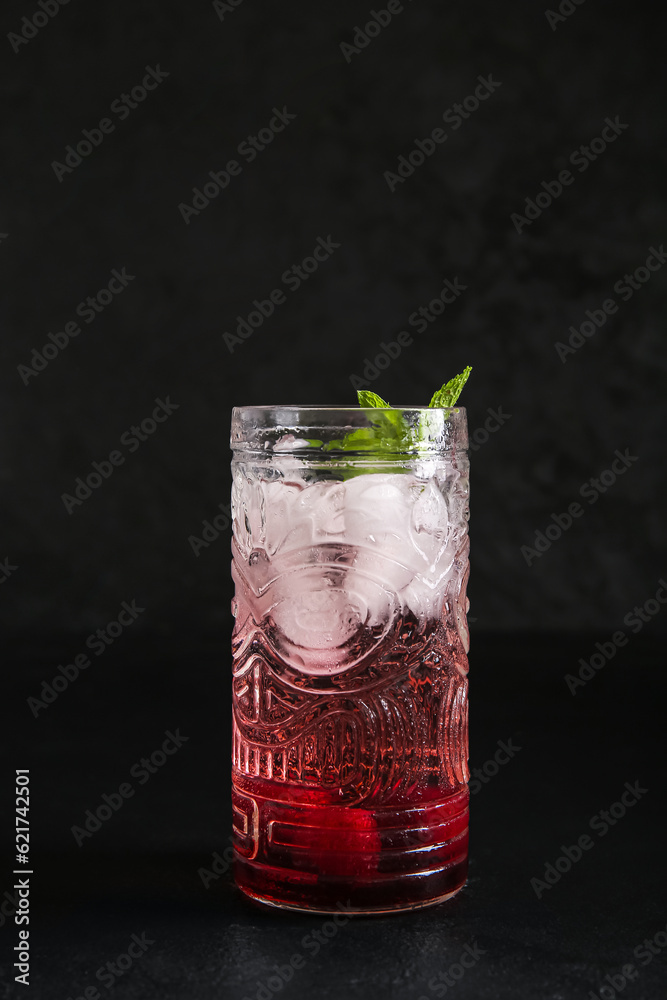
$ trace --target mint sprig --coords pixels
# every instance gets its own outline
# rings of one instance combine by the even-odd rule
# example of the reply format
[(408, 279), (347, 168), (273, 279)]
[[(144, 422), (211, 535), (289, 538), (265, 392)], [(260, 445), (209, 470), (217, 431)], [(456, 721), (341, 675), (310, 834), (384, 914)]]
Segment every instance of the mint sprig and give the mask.
[[(463, 372), (453, 377), (434, 393), (429, 404), (429, 408), (449, 408), (454, 406), (459, 398), (472, 370), (472, 366), (467, 366)], [(374, 392), (363, 390), (357, 390), (359, 405), (364, 408), (377, 408), (392, 409), (391, 405)]]
[[(331, 441), (321, 446), (324, 451), (359, 452), (371, 452), (380, 457), (383, 453), (394, 456), (412, 448), (418, 448), (427, 439), (426, 416), (420, 417), (415, 426), (409, 426), (400, 410), (394, 408), (376, 393), (365, 390), (357, 390), (358, 400), (361, 407), (378, 411), (369, 418), (370, 426), (359, 428), (346, 434), (344, 438)], [(434, 393), (428, 408), (452, 408), (457, 401), (472, 369), (468, 366)], [(344, 464), (339, 470), (344, 479), (370, 470), (361, 470)]]
[(361, 407), (368, 408), (391, 408), (389, 403), (383, 400), (380, 396), (373, 392), (362, 390), (358, 390), (357, 392), (359, 404)]
[(462, 373), (454, 377), (435, 392), (429, 404), (429, 408), (444, 408), (453, 407), (461, 394), (462, 390), (465, 385), (472, 370), (471, 366), (467, 366)]

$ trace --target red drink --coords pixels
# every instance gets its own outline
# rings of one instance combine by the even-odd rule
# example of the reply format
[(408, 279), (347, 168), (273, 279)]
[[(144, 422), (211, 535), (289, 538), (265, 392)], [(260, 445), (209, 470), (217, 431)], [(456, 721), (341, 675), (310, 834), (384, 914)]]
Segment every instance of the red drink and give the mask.
[(466, 882), (468, 833), (466, 580), (467, 576), (467, 459), (457, 452), (424, 471), (370, 472), (343, 480), (313, 475), (314, 462), (284, 457), (262, 465), (255, 455), (235, 460), (233, 570), (235, 582), (233, 769), (235, 875), (239, 887), (252, 898), (272, 905), (321, 912), (387, 912), (429, 905), (452, 896)]

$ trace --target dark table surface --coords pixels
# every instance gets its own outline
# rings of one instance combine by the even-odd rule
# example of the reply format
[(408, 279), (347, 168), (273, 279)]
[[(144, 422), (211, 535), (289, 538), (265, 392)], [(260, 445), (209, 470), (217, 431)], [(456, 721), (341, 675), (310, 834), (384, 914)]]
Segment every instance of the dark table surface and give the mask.
[[(471, 768), (483, 768), (504, 740), (520, 750), (495, 773), (472, 786), (470, 872), (467, 887), (451, 902), (410, 914), (338, 921), (258, 908), (240, 896), (227, 870), (205, 885), (200, 873), (229, 845), (228, 700), (224, 640), (194, 648), (175, 642), (120, 644), (35, 715), (26, 703), (82, 646), (74, 639), (58, 648), (38, 643), (14, 647), (10, 705), (14, 735), (5, 745), (2, 786), (10, 791), (13, 768), (31, 768), (31, 985), (26, 988), (13, 983), (12, 959), (3, 958), (0, 996), (56, 999), (101, 997), (180, 1000), (292, 997), (483, 998), (527, 997), (554, 1000), (625, 997), (629, 1000), (656, 1000), (667, 996), (667, 898), (665, 893), (664, 654), (649, 624), (644, 634), (633, 637), (572, 693), (567, 684), (608, 636), (474, 636), (471, 657)], [(102, 825), (78, 847), (72, 830), (127, 778), (134, 764), (177, 728), (187, 738), (180, 750)], [(8, 957), (18, 937), (7, 903), (0, 928)], [(563, 854), (584, 837), (587, 848), (569, 864)], [(627, 784), (636, 788), (634, 805), (618, 806)], [(11, 891), (12, 858), (9, 853), (3, 878)], [(6, 819), (3, 843), (11, 845), (11, 819)], [(136, 935), (131, 966), (123, 957)]]

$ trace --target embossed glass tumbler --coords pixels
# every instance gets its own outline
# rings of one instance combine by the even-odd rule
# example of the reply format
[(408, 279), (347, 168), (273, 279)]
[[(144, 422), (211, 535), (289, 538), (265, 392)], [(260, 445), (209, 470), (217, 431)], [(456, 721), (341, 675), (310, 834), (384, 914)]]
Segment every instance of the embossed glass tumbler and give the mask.
[(260, 406), (235, 408), (232, 417), (233, 613), (233, 824), (236, 884), (251, 898), (273, 906), (320, 912), (393, 912), (438, 903), (457, 893), (466, 880), (468, 831), (467, 698), (468, 457), (465, 409), (376, 409), (297, 406)]

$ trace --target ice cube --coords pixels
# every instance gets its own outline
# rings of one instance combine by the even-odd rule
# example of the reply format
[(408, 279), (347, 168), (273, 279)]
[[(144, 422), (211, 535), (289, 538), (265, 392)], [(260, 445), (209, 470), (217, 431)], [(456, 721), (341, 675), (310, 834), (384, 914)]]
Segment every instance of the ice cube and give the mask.
[(428, 567), (434, 567), (447, 543), (449, 536), (449, 518), (447, 505), (443, 495), (433, 479), (425, 483), (418, 484), (415, 488), (416, 498), (413, 505), (410, 523), (410, 533), (414, 545)]
[[(447, 505), (435, 480), (423, 481), (411, 474), (368, 474), (339, 481), (322, 481), (311, 484), (278, 479), (261, 485), (261, 518), (267, 563), (247, 568), (257, 593), (266, 592), (262, 602), (287, 641), (304, 650), (339, 650), (341, 665), (345, 659), (342, 649), (362, 627), (388, 626), (402, 605), (422, 617), (439, 616), (446, 582), (454, 554), (449, 530)], [(338, 661), (336, 653), (329, 666)]]
[(320, 544), (332, 541), (342, 541), (345, 530), (345, 524), (343, 512), (345, 501), (345, 484), (340, 481), (320, 481), (306, 488), (297, 499), (293, 512), (296, 528), (305, 520), (308, 522), (311, 534), (311, 544)]
[(395, 596), (408, 585), (415, 572), (415, 554), (409, 531), (412, 503), (410, 491), (411, 477), (398, 474), (364, 474), (346, 481), (345, 510), (345, 541), (355, 547), (354, 569), (350, 576), (349, 586), (365, 597), (369, 613), (368, 625), (377, 625), (389, 606), (381, 590)]
[(419, 570), (401, 595), (403, 603), (422, 619), (441, 617), (444, 595), (455, 555), (456, 540), (451, 529), (447, 503), (435, 480), (431, 479), (420, 487), (413, 509), (410, 528), (413, 541), (423, 560)]
[(292, 483), (281, 480), (277, 480), (269, 482), (262, 482), (260, 503), (264, 513), (263, 522), (264, 526), (263, 539), (263, 544), (268, 554), (273, 557), (284, 542), (286, 534), (294, 520), (293, 509), (299, 496), (304, 490), (303, 484)]
[(344, 530), (343, 510), (344, 496), (344, 484), (336, 481), (323, 481), (312, 484), (296, 484), (278, 480), (262, 484), (265, 512), (267, 550), (272, 556), (279, 551), (286, 552), (334, 541), (342, 541)]
[[(445, 578), (453, 559), (453, 552), (448, 552), (449, 526), (447, 504), (435, 481), (424, 482), (409, 474), (370, 474), (357, 477), (347, 482), (345, 514), (346, 540), (359, 548), (354, 569), (358, 572), (353, 584), (365, 594), (364, 579), (381, 580), (388, 591), (399, 594), (402, 603), (421, 617), (439, 615)], [(382, 603), (369, 591), (368, 604), (374, 624), (382, 612)]]
[(289, 589), (283, 595), (283, 599), (271, 609), (274, 620), (284, 635), (294, 644), (308, 650), (332, 650), (343, 645), (361, 626), (359, 609), (344, 590), (326, 588), (326, 580), (321, 581), (320, 586), (308, 576), (302, 577), (294, 575), (290, 581)]

